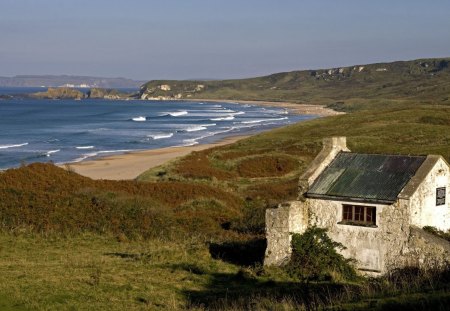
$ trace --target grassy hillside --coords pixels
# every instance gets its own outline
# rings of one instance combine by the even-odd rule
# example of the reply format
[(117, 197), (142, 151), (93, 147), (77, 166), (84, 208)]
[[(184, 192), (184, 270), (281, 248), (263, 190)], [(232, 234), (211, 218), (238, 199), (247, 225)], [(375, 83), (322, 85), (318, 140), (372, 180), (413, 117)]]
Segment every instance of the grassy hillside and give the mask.
[(450, 105), (450, 58), (441, 59), (422, 59), (410, 61), (401, 61), (390, 63), (383, 63), (326, 69), (295, 71), (248, 79), (209, 81), (177, 81), (157, 80), (148, 82), (141, 87), (141, 97), (190, 98), (215, 99), (285, 101), (301, 103), (313, 103), (329, 105), (336, 108), (348, 111), (376, 104), (382, 105), (386, 102), (424, 104), (435, 104)]
[(140, 181), (150, 180), (154, 181), (173, 180), (203, 182), (213, 182), (236, 193), (240, 193), (247, 203), (256, 202), (260, 205), (269, 205), (284, 200), (295, 198), (298, 177), (321, 149), (321, 142), (324, 137), (337, 136), (347, 136), (349, 148), (356, 152), (399, 154), (440, 154), (450, 163), (450, 106), (417, 106), (412, 108), (405, 107), (364, 111), (303, 122), (257, 135), (231, 145), (197, 152), (180, 160), (146, 172), (139, 177)]

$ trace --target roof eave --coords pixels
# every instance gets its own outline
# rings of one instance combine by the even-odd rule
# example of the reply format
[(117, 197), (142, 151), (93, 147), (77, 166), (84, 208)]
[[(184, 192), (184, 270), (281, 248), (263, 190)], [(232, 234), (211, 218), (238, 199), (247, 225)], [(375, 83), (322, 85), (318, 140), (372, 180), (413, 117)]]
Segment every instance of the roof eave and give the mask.
[(397, 199), (393, 200), (387, 199), (380, 199), (362, 198), (352, 197), (340, 196), (326, 195), (310, 193), (307, 193), (306, 196), (308, 198), (318, 199), (329, 200), (347, 202), (367, 203), (378, 204), (391, 205), (397, 201)]

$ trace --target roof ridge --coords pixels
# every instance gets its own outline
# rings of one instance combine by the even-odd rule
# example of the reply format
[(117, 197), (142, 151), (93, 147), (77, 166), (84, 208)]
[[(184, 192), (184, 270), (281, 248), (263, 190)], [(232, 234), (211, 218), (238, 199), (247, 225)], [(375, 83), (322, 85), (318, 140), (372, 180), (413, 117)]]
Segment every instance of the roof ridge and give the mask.
[(423, 154), (419, 155), (409, 154), (408, 155), (404, 154), (399, 154), (381, 153), (365, 153), (349, 151), (342, 151), (339, 153), (352, 154), (369, 155), (375, 155), (392, 156), (397, 156), (414, 157), (426, 157), (432, 154)]

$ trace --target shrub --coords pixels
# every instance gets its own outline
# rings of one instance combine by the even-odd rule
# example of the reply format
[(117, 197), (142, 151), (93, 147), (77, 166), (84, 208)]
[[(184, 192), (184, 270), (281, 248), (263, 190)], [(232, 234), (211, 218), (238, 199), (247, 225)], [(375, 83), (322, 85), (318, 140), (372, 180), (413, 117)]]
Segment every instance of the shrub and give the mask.
[(310, 227), (302, 234), (293, 234), (291, 243), (292, 247), (292, 254), (290, 262), (286, 266), (287, 272), (294, 278), (302, 280), (323, 280), (330, 279), (337, 274), (344, 279), (351, 280), (356, 278), (356, 273), (353, 267), (354, 260), (345, 258), (336, 251), (346, 249), (343, 245), (330, 239), (326, 233), (327, 229), (315, 227)]

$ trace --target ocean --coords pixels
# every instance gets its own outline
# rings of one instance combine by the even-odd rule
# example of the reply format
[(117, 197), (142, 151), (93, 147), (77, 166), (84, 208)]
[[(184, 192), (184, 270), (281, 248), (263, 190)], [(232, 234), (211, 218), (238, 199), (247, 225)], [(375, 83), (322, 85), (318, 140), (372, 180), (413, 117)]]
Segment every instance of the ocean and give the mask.
[[(282, 108), (263, 107), (254, 105), (233, 103), (177, 101), (145, 101), (137, 100), (121, 101), (93, 99), (81, 100), (55, 100), (9, 99), (0, 101), (0, 169), (5, 169), (35, 162), (52, 162), (57, 164), (76, 162), (103, 156), (134, 151), (174, 146), (186, 146), (204, 143), (211, 143), (230, 136), (252, 134), (308, 119), (315, 116), (295, 115)], [(36, 91), (36, 89), (12, 89), (0, 88), (0, 94), (12, 94)]]

